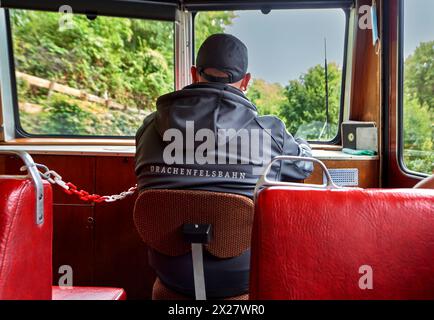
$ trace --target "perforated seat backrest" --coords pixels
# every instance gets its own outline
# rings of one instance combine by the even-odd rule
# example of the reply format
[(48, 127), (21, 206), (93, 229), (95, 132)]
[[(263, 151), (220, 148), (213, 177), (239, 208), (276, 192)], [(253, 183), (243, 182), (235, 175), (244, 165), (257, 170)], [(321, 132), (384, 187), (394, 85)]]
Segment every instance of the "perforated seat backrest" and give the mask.
[(252, 256), (250, 294), (252, 299), (434, 299), (434, 190), (313, 190), (272, 187), (262, 190), (257, 198), (252, 243)]
[(137, 229), (143, 240), (147, 245), (161, 253), (171, 256), (178, 256), (188, 253), (191, 249), (191, 245), (183, 239), (182, 225), (186, 223), (207, 224), (212, 224), (213, 232), (212, 241), (204, 249), (216, 257), (225, 258), (237, 256), (250, 247), (254, 208), (252, 200), (246, 197), (238, 195), (203, 191), (181, 190), (154, 190), (144, 190), (139, 196), (136, 202), (134, 212), (134, 221)]
[(0, 177), (0, 300), (19, 299), (45, 299), (50, 300), (52, 293), (52, 193), (50, 184), (44, 181), (44, 223), (37, 225), (35, 219), (35, 192), (33, 182), (25, 177)]

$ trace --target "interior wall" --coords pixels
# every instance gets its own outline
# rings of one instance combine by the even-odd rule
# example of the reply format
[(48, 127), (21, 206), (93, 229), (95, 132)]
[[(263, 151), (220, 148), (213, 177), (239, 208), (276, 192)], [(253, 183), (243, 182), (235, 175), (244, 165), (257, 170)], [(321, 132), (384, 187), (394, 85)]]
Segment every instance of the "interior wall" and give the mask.
[[(378, 54), (373, 44), (371, 29), (362, 29), (358, 27), (355, 35), (356, 43), (354, 49), (352, 81), (352, 90), (350, 119), (357, 121), (375, 121), (379, 127), (381, 123), (381, 48), (380, 46)], [(357, 0), (357, 13), (362, 5), (372, 5), (372, 0)], [(378, 25), (381, 28), (381, 0), (377, 0), (377, 10), (379, 18)], [(361, 18), (363, 14), (359, 14), (358, 17)]]
[(380, 164), (377, 168), (376, 175), (381, 186), (382, 165), (381, 162), (383, 156), (382, 133), (383, 128), (382, 123), (382, 68), (381, 64), (382, 50), (381, 42), (382, 28), (382, 14), (383, 0), (377, 0), (376, 3), (380, 41), (379, 46), (374, 46), (372, 36), (372, 29), (361, 29), (359, 26), (359, 19), (362, 18), (363, 13), (359, 13), (360, 7), (367, 5), (372, 6), (372, 0), (358, 0), (356, 3), (357, 17), (357, 25), (355, 37), (355, 45), (353, 51), (353, 57), (350, 108), (350, 120), (358, 121), (375, 122), (378, 129), (378, 147), (380, 159)]

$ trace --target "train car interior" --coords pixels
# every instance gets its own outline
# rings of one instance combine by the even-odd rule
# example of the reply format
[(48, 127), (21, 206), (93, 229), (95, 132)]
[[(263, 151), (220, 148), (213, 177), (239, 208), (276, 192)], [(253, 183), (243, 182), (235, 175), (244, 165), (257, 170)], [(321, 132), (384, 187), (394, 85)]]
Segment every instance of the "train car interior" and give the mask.
[[(434, 299), (434, 22), (432, 0), (118, 0), (92, 1), (68, 0), (35, 1), (3, 0), (0, 7), (0, 300), (335, 300)], [(248, 48), (251, 78), (245, 95), (257, 108), (258, 115), (278, 117), (292, 136), (308, 141), (310, 156), (283, 154), (266, 160), (250, 196), (190, 188), (140, 188), (136, 174), (136, 152), (146, 152), (156, 146), (136, 146), (136, 133), (146, 117), (154, 114), (158, 97), (190, 85), (200, 46), (210, 35), (228, 33), (242, 40)], [(217, 288), (222, 279), (208, 277), (207, 261), (215, 259), (220, 266), (238, 256), (250, 260), (248, 291), (209, 289), (213, 280)], [(314, 168), (304, 179), (278, 181), (268, 174), (280, 163), (298, 163), (304, 161)], [(194, 291), (187, 293), (168, 284), (169, 278), (193, 279)], [(150, 166), (163, 177), (178, 173), (178, 167)], [(192, 172), (199, 179), (215, 175), (226, 178), (220, 171), (210, 173), (200, 166)], [(189, 255), (189, 270), (178, 268), (175, 261)], [(150, 261), (167, 266), (158, 275)], [(229, 115), (218, 125), (234, 122)], [(244, 178), (233, 171), (231, 179)]]

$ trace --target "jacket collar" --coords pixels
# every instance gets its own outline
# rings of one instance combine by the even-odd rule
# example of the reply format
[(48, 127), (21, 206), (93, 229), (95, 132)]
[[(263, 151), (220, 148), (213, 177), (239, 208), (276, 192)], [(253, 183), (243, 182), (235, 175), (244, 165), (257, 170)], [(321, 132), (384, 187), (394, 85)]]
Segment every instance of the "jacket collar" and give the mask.
[(239, 89), (227, 84), (214, 82), (199, 82), (201, 83), (197, 83), (186, 86), (184, 89), (209, 88), (221, 90), (225, 90), (235, 94), (245, 99), (247, 99), (247, 98), (243, 92)]

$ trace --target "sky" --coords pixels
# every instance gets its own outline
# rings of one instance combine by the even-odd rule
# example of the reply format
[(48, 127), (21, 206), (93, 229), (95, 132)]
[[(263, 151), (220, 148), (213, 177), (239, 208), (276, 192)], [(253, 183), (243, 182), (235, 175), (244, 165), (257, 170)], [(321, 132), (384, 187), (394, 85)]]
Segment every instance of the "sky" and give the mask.
[[(262, 78), (270, 82), (276, 82), (286, 85), (289, 80), (296, 79), (309, 68), (319, 64), (324, 64), (324, 38), (327, 38), (327, 53), (329, 62), (335, 62), (342, 67), (343, 59), (345, 38), (345, 15), (342, 9), (312, 9), (308, 10), (275, 10), (266, 15), (258, 11), (238, 11), (232, 26), (227, 27), (226, 31), (240, 38), (247, 46), (249, 50), (249, 70), (254, 78)], [(406, 57), (413, 52), (421, 41), (429, 41), (434, 40), (434, 0), (405, 0), (405, 42), (404, 49)]]
[(405, 0), (404, 5), (404, 52), (405, 58), (416, 49), (420, 42), (434, 41), (434, 0)]
[(227, 27), (226, 32), (235, 35), (245, 43), (249, 51), (249, 70), (254, 78), (262, 78), (270, 82), (278, 82), (285, 86), (291, 80), (297, 78), (309, 68), (319, 64), (324, 64), (324, 38), (327, 38), (327, 54), (329, 63), (333, 61), (342, 66), (345, 40), (345, 15), (342, 9), (329, 9), (325, 10), (275, 10), (266, 15), (258, 11), (236, 11), (238, 17), (234, 19), (232, 26)]

